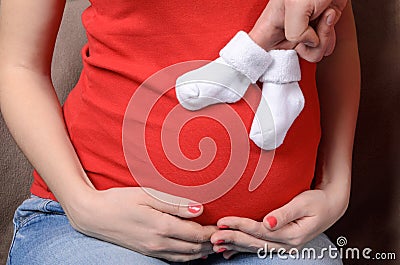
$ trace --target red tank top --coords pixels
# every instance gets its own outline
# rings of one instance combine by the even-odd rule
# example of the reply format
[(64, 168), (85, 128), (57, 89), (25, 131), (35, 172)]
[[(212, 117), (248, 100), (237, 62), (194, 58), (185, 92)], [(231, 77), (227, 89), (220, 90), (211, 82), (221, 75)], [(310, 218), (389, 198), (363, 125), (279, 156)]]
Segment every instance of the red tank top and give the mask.
[[(265, 7), (266, 2), (255, 0), (157, 1), (92, 0), (91, 5), (81, 16), (89, 40), (82, 51), (84, 67), (79, 82), (70, 94), (63, 108), (68, 132), (86, 173), (97, 189), (103, 190), (116, 187), (139, 186), (138, 182), (128, 169), (123, 147), (123, 129), (124, 115), (131, 98), (145, 80), (162, 69), (178, 63), (194, 60), (212, 60), (216, 58), (220, 49), (240, 30), (249, 31)], [(180, 108), (173, 87), (158, 98), (146, 120), (144, 140), (150, 162), (140, 160), (141, 153), (134, 162), (145, 169), (132, 172), (145, 172), (150, 167), (154, 168), (167, 179), (174, 183), (187, 186), (204, 184), (218, 178), (229, 163), (246, 165), (239, 171), (238, 183), (221, 197), (205, 204), (204, 214), (195, 220), (203, 224), (214, 224), (221, 217), (231, 215), (261, 220), (268, 212), (285, 204), (298, 194), (310, 188), (313, 177), (317, 151), (320, 136), (319, 105), (315, 79), (315, 65), (301, 60), (302, 78), (300, 83), (306, 102), (303, 110), (290, 129), (282, 146), (277, 149), (271, 168), (257, 189), (249, 192), (249, 186), (262, 151), (250, 141), (243, 141), (233, 149), (229, 130), (235, 130), (235, 119), (223, 124), (208, 117), (199, 117), (185, 124), (179, 135), (179, 147), (185, 156), (192, 159), (199, 157), (202, 138), (209, 137), (214, 141), (215, 155), (210, 164), (197, 170), (186, 170), (172, 163), (164, 153), (161, 133), (164, 122), (173, 108)], [(244, 137), (248, 138), (248, 134), (254, 114), (243, 99), (237, 103), (228, 105), (238, 114), (245, 129)], [(31, 192), (40, 197), (56, 199), (35, 170)], [(239, 161), (231, 161), (231, 150), (247, 150)], [(253, 102), (259, 101), (259, 94), (249, 88), (248, 98)], [(213, 110), (215, 114), (222, 106), (215, 106)], [(141, 175), (140, 180), (154, 177)], [(142, 121), (131, 121), (140, 125)], [(149, 86), (141, 89), (153, 89)]]

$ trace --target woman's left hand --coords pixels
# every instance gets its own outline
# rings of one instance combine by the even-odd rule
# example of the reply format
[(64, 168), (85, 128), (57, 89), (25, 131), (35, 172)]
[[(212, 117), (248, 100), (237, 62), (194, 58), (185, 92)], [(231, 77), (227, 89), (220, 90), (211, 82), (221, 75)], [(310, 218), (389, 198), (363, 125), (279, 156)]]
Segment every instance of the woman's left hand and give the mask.
[(287, 204), (273, 211), (265, 216), (263, 222), (258, 222), (247, 218), (235, 217), (224, 217), (218, 221), (218, 227), (223, 228), (212, 235), (211, 241), (214, 245), (214, 251), (218, 253), (223, 252), (224, 258), (228, 259), (233, 255), (239, 252), (248, 252), (257, 253), (258, 249), (267, 247), (267, 251), (276, 251), (281, 248), (288, 250), (292, 248), (300, 248), (306, 243), (327, 229), (342, 216), (348, 204), (348, 198), (340, 199), (337, 198), (337, 193), (324, 190), (317, 189), (306, 191), (298, 195)]

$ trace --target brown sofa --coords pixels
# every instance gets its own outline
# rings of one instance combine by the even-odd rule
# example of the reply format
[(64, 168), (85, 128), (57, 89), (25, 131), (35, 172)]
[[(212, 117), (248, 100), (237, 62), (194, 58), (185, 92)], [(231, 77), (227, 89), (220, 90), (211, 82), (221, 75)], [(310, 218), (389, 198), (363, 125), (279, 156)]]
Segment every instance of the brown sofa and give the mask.
[[(375, 1), (355, 0), (353, 3), (358, 27), (360, 52), (363, 73), (362, 94), (355, 146), (353, 184), (351, 202), (346, 214), (328, 233), (334, 241), (340, 236), (347, 237), (347, 247), (371, 248), (375, 252), (395, 252), (400, 249), (400, 192), (400, 165), (395, 162), (400, 162), (400, 54), (400, 5), (398, 0)], [(0, 263), (4, 265), (12, 235), (12, 216), (15, 209), (28, 195), (32, 168), (18, 149), (9, 134), (3, 120), (0, 117), (0, 148), (1, 155), (0, 168)], [(53, 81), (60, 99), (62, 103), (77, 80), (81, 67), (80, 48), (86, 40), (80, 21), (80, 13), (89, 3), (85, 0), (73, 0), (68, 1), (57, 43), (53, 67)], [(399, 261), (373, 261), (347, 259), (344, 264), (399, 264)]]
[[(4, 123), (2, 117), (0, 117), (0, 152), (1, 156), (0, 163), (0, 258), (0, 264), (5, 264), (9, 246), (11, 242), (13, 227), (12, 221), (13, 213), (18, 205), (29, 196), (29, 190), (32, 179), (32, 167), (16, 146)], [(81, 68), (80, 50), (86, 41), (85, 33), (81, 24), (81, 12), (88, 6), (89, 2), (85, 0), (69, 0), (67, 4), (57, 42), (52, 68), (52, 75), (54, 84), (60, 101), (64, 102), (69, 92), (73, 87), (77, 81)]]

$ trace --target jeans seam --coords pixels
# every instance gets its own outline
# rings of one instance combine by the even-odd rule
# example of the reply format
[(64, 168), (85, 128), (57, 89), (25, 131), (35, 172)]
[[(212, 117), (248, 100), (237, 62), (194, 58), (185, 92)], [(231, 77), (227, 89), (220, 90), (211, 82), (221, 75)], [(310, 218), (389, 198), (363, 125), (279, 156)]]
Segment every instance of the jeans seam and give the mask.
[(20, 217), (18, 219), (18, 225), (16, 228), (16, 230), (18, 230), (25, 226), (34, 219), (38, 217), (43, 214), (46, 214), (51, 212), (46, 209), (46, 206), (52, 201), (50, 200), (45, 200), (40, 203), (40, 204), (37, 211), (39, 211), (32, 214), (28, 217), (24, 218)]
[(17, 223), (16, 221), (14, 224), (14, 231), (12, 240), (8, 253), (8, 261), (7, 265), (11, 265), (12, 264), (11, 261), (12, 257), (11, 253), (15, 243), (16, 239), (16, 237), (20, 229), (24, 227), (31, 221), (34, 219), (35, 219), (40, 216), (40, 213), (37, 213), (33, 214), (29, 217), (23, 219), (21, 218), (17, 218), (19, 219)]
[(10, 247), (8, 251), (8, 257), (6, 263), (6, 265), (11, 265), (12, 263), (11, 261), (12, 257), (11, 253), (15, 243), (17, 231), (18, 231), (16, 224), (14, 224), (14, 229), (12, 241), (10, 245)]
[[(65, 215), (65, 213), (57, 212), (52, 211), (48, 209), (48, 205), (54, 201), (49, 199), (45, 199), (39, 198), (43, 200), (37, 204), (36, 203), (37, 207), (23, 207), (26, 209), (17, 209), (16, 215), (14, 218), (14, 230), (12, 240), (8, 252), (7, 265), (12, 265), (12, 251), (16, 243), (17, 236), (21, 229), (27, 226), (34, 220), (42, 216), (46, 216), (54, 214), (57, 215)], [(27, 217), (22, 216), (18, 216), (18, 211), (30, 213)], [(20, 204), (23, 205), (24, 203)]]
[[(11, 253), (15, 243), (16, 239), (16, 237), (19, 231), (26, 226), (32, 221), (37, 218), (38, 218), (43, 215), (47, 215), (52, 212), (47, 209), (47, 205), (53, 201), (51, 200), (43, 200), (39, 205), (36, 211), (38, 211), (25, 218), (21, 217), (16, 218), (14, 225), (14, 231), (12, 241), (8, 252), (8, 256), (7, 265), (11, 265), (12, 255)], [(60, 214), (58, 213), (53, 213), (56, 214)]]

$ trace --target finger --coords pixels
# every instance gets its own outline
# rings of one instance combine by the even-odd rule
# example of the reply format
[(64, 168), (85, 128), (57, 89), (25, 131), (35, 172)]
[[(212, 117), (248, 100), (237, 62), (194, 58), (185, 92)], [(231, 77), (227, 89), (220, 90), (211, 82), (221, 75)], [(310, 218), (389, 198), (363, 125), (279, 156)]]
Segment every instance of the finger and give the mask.
[(282, 254), (287, 252), (293, 248), (291, 248), (281, 245), (277, 245), (273, 243), (269, 242), (264, 242), (264, 246), (259, 248), (258, 247), (256, 251), (251, 250), (245, 246), (239, 246), (231, 244), (223, 245), (220, 246), (220, 248), (216, 247), (214, 247), (214, 252), (217, 253), (222, 253), (225, 258), (225, 252), (226, 253), (230, 253), (234, 252), (234, 254), (241, 253), (262, 253), (264, 252), (269, 253), (273, 252), (274, 253), (278, 252)]
[(230, 252), (245, 253), (255, 253), (258, 251), (254, 251), (256, 252), (250, 250), (246, 247), (239, 246), (231, 244), (225, 244), (227, 245), (215, 246), (214, 247), (214, 252), (217, 253), (221, 253), (223, 254), (228, 251)]
[(150, 206), (155, 209), (162, 212), (174, 215), (185, 218), (191, 218), (196, 217), (202, 214), (203, 210), (203, 206), (201, 204), (182, 197), (175, 196), (165, 193), (149, 188), (142, 188), (147, 195), (143, 200), (143, 204)]
[(303, 43), (299, 43), (295, 48), (296, 51), (300, 57), (309, 62), (315, 63), (318, 62), (318, 58), (313, 57), (313, 55), (309, 46), (307, 46)]
[(335, 48), (336, 44), (336, 34), (335, 30), (332, 30), (331, 33), (331, 37), (330, 37), (328, 46), (324, 55), (325, 56), (330, 56), (333, 52)]
[(214, 244), (213, 250), (218, 253), (220, 253), (226, 250), (233, 250), (241, 252), (249, 252), (256, 253), (261, 248), (276, 250), (280, 248), (289, 249), (289, 245), (282, 243), (263, 240), (254, 237), (241, 231), (227, 230), (217, 232), (214, 239), (214, 234), (212, 240), (218, 240), (219, 244)]
[(165, 237), (182, 240), (189, 242), (200, 243), (209, 242), (212, 235), (214, 233), (218, 230), (216, 226), (203, 226), (195, 222), (181, 219), (177, 217), (168, 214), (162, 213), (158, 218), (159, 222), (157, 222), (154, 228), (154, 232), (163, 237)]
[[(220, 227), (229, 227), (229, 229), (232, 229), (239, 230), (256, 238), (263, 239), (267, 239), (265, 234), (269, 232), (269, 231), (263, 224), (263, 223), (252, 220), (253, 219), (238, 217), (225, 217), (220, 219), (216, 224)], [(214, 243), (213, 241), (210, 242)]]
[(160, 245), (159, 251), (164, 252), (168, 252), (184, 254), (188, 254), (209, 253), (209, 254), (213, 253), (213, 246), (210, 242), (202, 243), (194, 243), (176, 239), (169, 238), (165, 240)]
[(310, 26), (308, 26), (308, 27), (304, 33), (298, 38), (298, 42), (303, 43), (307, 46), (313, 48), (318, 46), (320, 42), (320, 40), (317, 34), (314, 29)]
[(287, 40), (297, 43), (302, 43), (306, 46), (311, 47), (317, 47), (320, 41), (318, 35), (312, 27), (310, 22), (316, 19), (329, 7), (330, 1), (315, 1), (313, 2), (309, 1), (287, 0), (285, 2), (285, 20), (284, 24), (285, 32), (285, 36)]
[(196, 222), (179, 218), (179, 217), (161, 211), (153, 208), (145, 203), (142, 207), (146, 207), (146, 218), (143, 219), (142, 222), (148, 222), (149, 230), (152, 230), (148, 232), (155, 234), (164, 238), (173, 238), (190, 242), (198, 243), (209, 242), (212, 234), (219, 230), (216, 226), (203, 226)]
[(312, 62), (316, 62), (320, 61), (323, 57), (326, 51), (329, 44), (329, 41), (332, 35), (333, 28), (333, 24), (335, 17), (335, 11), (332, 9), (328, 9), (323, 15), (318, 24), (317, 29), (317, 33), (320, 41), (318, 47), (312, 47), (308, 46), (303, 43), (299, 43), (296, 48), (295, 48), (299, 55), (300, 56), (308, 61)]
[(186, 262), (202, 258), (214, 253), (213, 251), (210, 252), (206, 251), (208, 252), (193, 254), (180, 254), (167, 252), (163, 253), (160, 253), (152, 256), (170, 261), (171, 262)]
[[(302, 43), (309, 47), (316, 47), (319, 45), (320, 41), (318, 36), (314, 29), (310, 26), (308, 25), (304, 31), (299, 35), (294, 37), (292, 35), (292, 37), (285, 35), (289, 42), (292, 43)], [(285, 30), (287, 29), (286, 27)]]
[(318, 222), (316, 222), (314, 215), (309, 217), (303, 217), (287, 224), (277, 230), (267, 233), (267, 241), (275, 242), (279, 242), (288, 246), (295, 248), (297, 248), (304, 244), (310, 240), (310, 235), (314, 235), (315, 233), (319, 234), (321, 232), (315, 230), (317, 227)]
[[(224, 225), (232, 229), (239, 230), (256, 238), (264, 240), (271, 241), (279, 243), (286, 243), (292, 239), (294, 225), (297, 224), (290, 223), (284, 226), (280, 230), (272, 231), (265, 226), (265, 224), (250, 219), (238, 217), (227, 217), (221, 218), (218, 222), (218, 224)], [(215, 243), (222, 238), (219, 238), (220, 232), (215, 232), (211, 238), (211, 242)]]
[(226, 250), (228, 251), (224, 251), (223, 254), (224, 259), (228, 260), (234, 256), (235, 255), (239, 253), (238, 251), (230, 250)]
[(307, 31), (309, 27), (310, 18), (313, 12), (313, 7), (304, 1), (303, 2), (290, 0), (286, 0), (284, 8), (285, 10), (285, 18), (284, 22), (285, 34), (287, 40), (294, 42), (300, 42), (300, 40)]
[[(192, 242), (200, 243), (209, 242), (212, 235), (214, 233), (219, 230), (216, 227), (212, 226), (202, 226), (194, 222), (190, 222), (190, 224), (185, 223), (185, 225), (180, 225), (176, 227), (175, 232), (176, 233), (170, 233), (170, 237)], [(177, 223), (174, 225), (178, 225)]]
[(338, 14), (334, 9), (329, 9), (324, 12), (324, 16), (322, 17), (326, 18), (325, 24), (322, 20), (318, 25), (317, 32), (321, 39), (321, 49), (323, 50), (325, 46), (325, 51), (324, 56), (326, 56), (330, 55), (333, 51), (335, 47), (336, 41), (336, 33), (334, 27)]
[(342, 15), (342, 9), (337, 6), (333, 5), (330, 5), (329, 7), (330, 9), (334, 9), (336, 14), (335, 15), (334, 26), (337, 24), (340, 19)]
[(298, 196), (288, 203), (280, 208), (277, 209), (266, 215), (263, 221), (264, 226), (268, 229), (272, 231), (276, 231), (283, 227), (291, 222), (303, 217), (306, 216), (306, 210), (307, 196)]

